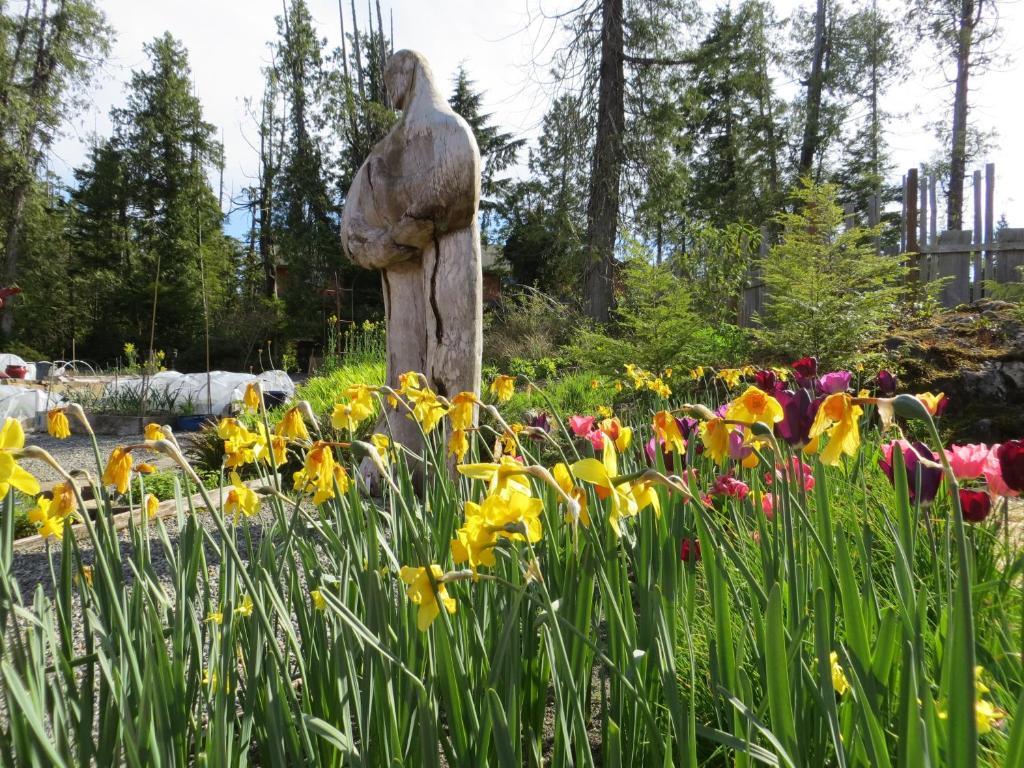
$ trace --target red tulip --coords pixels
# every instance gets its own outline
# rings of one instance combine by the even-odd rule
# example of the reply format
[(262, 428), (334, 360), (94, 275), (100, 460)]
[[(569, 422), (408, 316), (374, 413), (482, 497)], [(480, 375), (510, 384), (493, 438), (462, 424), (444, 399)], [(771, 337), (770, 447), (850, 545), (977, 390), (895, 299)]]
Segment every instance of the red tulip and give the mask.
[(680, 559), (684, 562), (691, 562), (691, 553), (692, 555), (692, 562), (696, 563), (701, 560), (701, 552), (700, 543), (697, 539), (683, 538), (681, 544)]
[(962, 512), (963, 520), (967, 522), (977, 523), (985, 520), (991, 511), (991, 499), (989, 494), (981, 491), (960, 489), (959, 496)]

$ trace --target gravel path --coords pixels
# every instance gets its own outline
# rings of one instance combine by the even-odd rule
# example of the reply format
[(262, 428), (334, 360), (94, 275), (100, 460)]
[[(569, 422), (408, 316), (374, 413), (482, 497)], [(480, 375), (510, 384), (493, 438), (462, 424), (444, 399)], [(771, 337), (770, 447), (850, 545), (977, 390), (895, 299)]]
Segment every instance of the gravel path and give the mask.
[[(26, 434), (26, 445), (33, 445), (45, 449), (68, 471), (83, 468), (96, 476), (96, 463), (91, 439), (86, 435), (73, 433), (69, 438), (61, 440), (55, 439), (45, 432)], [(106, 460), (115, 447), (141, 441), (141, 435), (137, 438), (107, 435), (96, 435), (102, 462)], [(42, 462), (32, 461), (25, 465), (45, 488), (51, 483), (58, 482), (61, 478), (53, 468)], [(164, 469), (173, 466), (173, 462), (165, 456), (153, 453), (147, 453), (144, 460), (160, 469)], [(187, 449), (186, 437), (178, 436), (183, 451)]]

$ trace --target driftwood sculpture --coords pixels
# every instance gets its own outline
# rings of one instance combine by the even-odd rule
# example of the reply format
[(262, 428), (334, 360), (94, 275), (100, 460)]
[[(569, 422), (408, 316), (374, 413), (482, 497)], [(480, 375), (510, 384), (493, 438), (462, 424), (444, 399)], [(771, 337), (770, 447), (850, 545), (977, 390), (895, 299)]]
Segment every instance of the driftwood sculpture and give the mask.
[[(436, 87), (428, 64), (421, 54), (403, 49), (388, 59), (384, 78), (394, 106), (402, 112), (401, 119), (371, 152), (354, 179), (346, 199), (341, 230), (343, 248), (352, 261), (362, 267), (381, 271), (387, 323), (387, 384), (397, 388), (399, 375), (410, 370), (424, 373), (431, 388), (448, 398), (464, 390), (479, 394), (482, 350), (482, 277), (477, 213), (480, 199), (480, 156), (473, 132), (466, 122), (454, 113)], [(416, 450), (421, 442), (418, 426), (400, 410), (386, 413), (393, 438)]]

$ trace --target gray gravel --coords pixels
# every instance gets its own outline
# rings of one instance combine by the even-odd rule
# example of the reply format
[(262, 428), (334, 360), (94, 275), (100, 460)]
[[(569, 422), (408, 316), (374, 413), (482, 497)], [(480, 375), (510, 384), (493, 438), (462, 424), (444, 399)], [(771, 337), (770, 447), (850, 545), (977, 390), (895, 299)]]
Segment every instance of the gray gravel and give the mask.
[[(34, 445), (48, 451), (66, 470), (85, 469), (95, 476), (97, 471), (92, 442), (88, 435), (75, 434), (64, 440), (55, 439), (45, 432), (26, 434), (26, 445)], [(62, 479), (56, 471), (43, 462), (31, 461), (24, 465), (43, 485)], [(124, 437), (98, 435), (97, 440), (102, 461), (105, 461), (115, 446), (126, 444), (128, 439)]]

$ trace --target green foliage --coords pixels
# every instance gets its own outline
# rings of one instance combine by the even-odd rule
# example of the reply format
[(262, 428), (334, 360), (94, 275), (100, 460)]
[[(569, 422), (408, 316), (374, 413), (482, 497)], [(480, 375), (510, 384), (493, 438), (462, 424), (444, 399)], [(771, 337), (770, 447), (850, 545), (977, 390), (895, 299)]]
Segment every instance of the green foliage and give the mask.
[(703, 321), (692, 308), (692, 295), (688, 283), (675, 275), (668, 265), (653, 265), (638, 257), (626, 262), (619, 274), (621, 283), (613, 333), (595, 329), (581, 328), (565, 355), (585, 368), (611, 375), (620, 374), (628, 362), (649, 370), (659, 371), (667, 367), (689, 368), (697, 365), (728, 364), (742, 355), (742, 335), (734, 326), (724, 325), (716, 328)]
[(785, 359), (794, 359), (806, 355), (816, 355), (826, 368), (852, 364), (867, 346), (886, 332), (889, 323), (895, 318), (904, 295), (906, 268), (894, 257), (876, 254), (872, 242), (876, 230), (858, 226), (844, 227), (844, 212), (837, 202), (835, 186), (805, 183), (794, 192), (796, 211), (779, 215), (778, 222), (783, 229), (782, 242), (772, 248), (760, 266), (768, 298), (757, 336), (771, 352)]
[(524, 288), (506, 293), (500, 307), (485, 316), (484, 343), (484, 361), (506, 372), (520, 372), (527, 374), (526, 366), (532, 363), (557, 360), (562, 347), (571, 340), (573, 329), (582, 322), (578, 313), (563, 303), (537, 290)]

